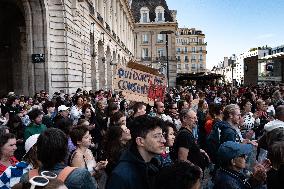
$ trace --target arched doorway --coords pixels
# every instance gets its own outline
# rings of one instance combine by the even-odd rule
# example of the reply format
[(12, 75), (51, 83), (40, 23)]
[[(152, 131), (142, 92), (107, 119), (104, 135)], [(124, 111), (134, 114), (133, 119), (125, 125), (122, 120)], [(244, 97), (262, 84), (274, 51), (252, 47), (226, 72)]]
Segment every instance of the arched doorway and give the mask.
[(24, 57), (26, 54), (26, 30), (24, 14), (21, 5), (14, 0), (4, 0), (0, 2), (0, 95), (6, 95), (10, 91), (14, 91), (18, 94), (23, 92), (23, 77), (24, 71), (23, 67), (24, 63)]
[(46, 22), (46, 17), (45, 0), (1, 0), (0, 3), (0, 95), (6, 95), (9, 91), (13, 91), (17, 94), (34, 95), (35, 92), (43, 89), (48, 91), (47, 63), (35, 64), (32, 63), (32, 54), (44, 54), (47, 58), (46, 43), (47, 39)]

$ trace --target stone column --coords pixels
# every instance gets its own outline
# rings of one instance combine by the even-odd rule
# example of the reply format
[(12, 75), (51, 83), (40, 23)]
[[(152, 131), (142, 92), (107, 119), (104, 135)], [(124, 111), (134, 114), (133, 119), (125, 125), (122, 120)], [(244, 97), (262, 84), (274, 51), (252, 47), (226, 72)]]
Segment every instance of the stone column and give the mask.
[(116, 16), (116, 0), (112, 0), (112, 11), (113, 9), (112, 14), (112, 26), (111, 27), (114, 32), (117, 33), (116, 28), (116, 24), (118, 23), (115, 22)]
[(120, 8), (119, 10), (120, 6), (119, 1), (116, 1), (116, 33), (119, 38), (120, 36), (119, 27), (120, 21), (120, 17), (119, 19), (120, 15)]
[(109, 25), (110, 25), (110, 16), (109, 18), (110, 12), (110, 0), (106, 0), (106, 13), (105, 18), (104, 18), (106, 23)]
[(102, 0), (98, 0), (98, 11), (99, 13), (103, 18), (104, 14), (103, 16), (104, 13), (103, 8), (104, 10), (104, 5), (103, 7), (104, 1)]

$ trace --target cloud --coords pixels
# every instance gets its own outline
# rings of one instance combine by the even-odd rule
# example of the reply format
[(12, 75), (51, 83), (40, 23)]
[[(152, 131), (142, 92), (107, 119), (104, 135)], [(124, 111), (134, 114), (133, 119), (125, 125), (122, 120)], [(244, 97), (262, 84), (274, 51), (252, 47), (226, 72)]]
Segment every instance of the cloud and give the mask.
[(257, 39), (262, 39), (271, 38), (276, 35), (272, 33), (268, 33), (266, 34), (261, 34), (257, 36)]

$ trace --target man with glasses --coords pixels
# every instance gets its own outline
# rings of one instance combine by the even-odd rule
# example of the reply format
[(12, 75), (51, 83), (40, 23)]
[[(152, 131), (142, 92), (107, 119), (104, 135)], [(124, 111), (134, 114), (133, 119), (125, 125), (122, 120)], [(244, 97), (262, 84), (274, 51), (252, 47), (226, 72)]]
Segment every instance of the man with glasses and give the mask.
[(137, 117), (131, 122), (131, 130), (132, 142), (130, 148), (123, 153), (120, 158), (118, 164), (111, 174), (107, 185), (107, 189), (121, 189), (125, 188), (130, 189), (150, 189), (153, 185), (155, 176), (159, 170), (159, 165), (157, 161), (154, 157), (162, 153), (165, 147), (164, 144), (166, 142), (162, 132), (162, 122), (159, 118), (152, 117), (145, 115)]
[(177, 103), (170, 103), (168, 107), (168, 114), (170, 117), (170, 122), (172, 122), (175, 126), (178, 131), (181, 127), (181, 122), (179, 118), (179, 115)]
[(205, 151), (199, 148), (194, 137), (193, 132), (192, 134), (193, 129), (197, 127), (197, 118), (196, 114), (193, 110), (187, 109), (185, 109), (180, 112), (180, 117), (182, 125), (181, 129), (177, 135), (173, 148), (174, 148), (174, 153), (173, 155), (174, 159), (182, 160), (185, 161), (189, 160), (189, 161), (203, 169), (207, 166), (209, 162), (209, 158)]

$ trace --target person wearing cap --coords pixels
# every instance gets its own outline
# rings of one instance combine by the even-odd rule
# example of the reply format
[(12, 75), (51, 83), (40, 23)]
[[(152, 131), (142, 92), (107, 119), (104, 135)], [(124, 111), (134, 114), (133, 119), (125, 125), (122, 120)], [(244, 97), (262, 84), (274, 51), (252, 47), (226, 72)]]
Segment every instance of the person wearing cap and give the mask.
[(35, 134), (39, 134), (43, 132), (43, 131), (47, 129), (47, 127), (43, 124), (42, 123), (43, 112), (38, 109), (33, 109), (28, 113), (29, 119), (30, 117), (31, 123), (25, 128), (24, 135), (24, 141), (25, 141), (31, 136)]
[(27, 172), (33, 168), (37, 168), (39, 167), (39, 163), (37, 159), (36, 152), (36, 145), (39, 134), (36, 134), (31, 136), (26, 140), (25, 145), (25, 150), (26, 154), (24, 156), (22, 161), (17, 163), (13, 166), (10, 166), (1, 174), (0, 179), (0, 188), (10, 188), (20, 182), (20, 179), (23, 174)]
[(221, 145), (218, 151), (218, 156), (220, 167), (217, 171), (215, 176), (213, 189), (250, 189), (259, 188), (263, 184), (266, 179), (266, 170), (270, 165), (266, 162), (262, 164), (258, 164), (253, 168), (253, 172), (248, 179), (242, 172), (243, 169), (246, 168), (246, 156), (253, 150), (253, 146), (250, 144), (241, 144), (237, 142), (228, 141), (221, 144)]
[(57, 109), (58, 114), (55, 116), (53, 120), (54, 120), (54, 124), (57, 125), (58, 122), (62, 119), (68, 119), (72, 120), (69, 118), (70, 112), (70, 108), (64, 105), (60, 105)]

